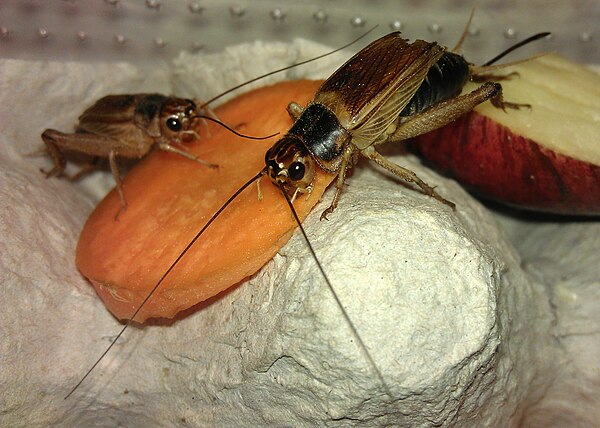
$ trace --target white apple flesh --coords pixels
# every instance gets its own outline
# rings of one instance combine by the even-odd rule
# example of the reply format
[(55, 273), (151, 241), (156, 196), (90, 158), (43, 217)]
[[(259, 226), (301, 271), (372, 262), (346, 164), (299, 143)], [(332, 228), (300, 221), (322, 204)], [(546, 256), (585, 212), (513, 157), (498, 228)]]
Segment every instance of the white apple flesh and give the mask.
[[(525, 208), (564, 214), (600, 215), (600, 75), (588, 68), (551, 54), (502, 70), (502, 76), (516, 71), (519, 75), (502, 81), (504, 100), (516, 103), (530, 104), (532, 108), (509, 109), (505, 112), (487, 102), (448, 126), (421, 136), (415, 140), (415, 146), (420, 153), (442, 171), (454, 177), (476, 193), (501, 202)], [(472, 90), (476, 84), (469, 84), (464, 91)]]

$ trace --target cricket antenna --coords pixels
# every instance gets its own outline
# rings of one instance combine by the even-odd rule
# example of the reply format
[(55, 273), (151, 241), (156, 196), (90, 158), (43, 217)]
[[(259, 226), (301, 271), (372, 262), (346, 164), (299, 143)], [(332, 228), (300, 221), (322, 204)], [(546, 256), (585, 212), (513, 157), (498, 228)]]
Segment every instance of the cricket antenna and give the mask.
[(224, 123), (217, 119), (209, 116), (203, 115), (196, 115), (189, 118), (192, 119), (198, 118), (214, 122), (236, 135), (243, 138), (255, 140), (263, 140), (271, 138), (278, 135), (279, 132), (272, 134), (268, 136), (260, 137), (248, 136), (244, 134), (239, 133)]
[(186, 246), (176, 259), (174, 260), (142, 302), (137, 308), (110, 344), (102, 354), (79, 381), (64, 398), (66, 400), (72, 395), (110, 351), (119, 339), (132, 323), (137, 315), (157, 290), (174, 268), (196, 242), (201, 237), (205, 231), (228, 206), (247, 188), (254, 182), (263, 176), (267, 172), (266, 167), (244, 184), (231, 196), (227, 200), (215, 213), (202, 228)]
[(471, 11), (471, 12), (470, 16), (458, 42), (452, 50), (452, 52), (457, 53), (461, 50), (463, 44), (465, 39), (468, 34), (470, 26), (476, 10), (476, 7), (474, 6)]
[(359, 334), (333, 286), (320, 262), (312, 245), (303, 227), (291, 200), (284, 188), (282, 183), (278, 183), (279, 187), (291, 211), (309, 249), (325, 281), (339, 308), (351, 330), (352, 334), (355, 338), (361, 350), (390, 398), (393, 398), (391, 391), (382, 374), (368, 350), (364, 342)]
[(200, 110), (204, 109), (210, 104), (224, 96), (242, 87), (264, 78), (287, 70), (299, 66), (315, 61), (336, 53), (351, 46), (365, 37), (377, 28), (377, 25), (376, 25), (360, 36), (347, 44), (334, 50), (316, 57), (290, 65), (280, 69), (272, 71), (247, 81), (231, 88), (210, 99), (200, 106)]
[(548, 32), (541, 32), (527, 38), (522, 41), (515, 44), (485, 63), (481, 67), (487, 67), (493, 64), (511, 52), (525, 45), (537, 40), (547, 37), (552, 33)]

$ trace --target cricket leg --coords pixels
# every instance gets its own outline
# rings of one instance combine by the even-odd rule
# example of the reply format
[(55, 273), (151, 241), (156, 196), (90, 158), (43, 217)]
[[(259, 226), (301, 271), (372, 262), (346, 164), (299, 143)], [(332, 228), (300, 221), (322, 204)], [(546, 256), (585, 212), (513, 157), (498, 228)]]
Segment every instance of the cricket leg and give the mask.
[(381, 155), (371, 146), (362, 150), (361, 153), (366, 157), (374, 161), (379, 165), (405, 181), (414, 183), (420, 187), (424, 193), (451, 207), (451, 208), (455, 209), (455, 205), (454, 203), (443, 198), (430, 186), (422, 180), (411, 170), (404, 168), (392, 162)]
[(336, 182), (336, 190), (330, 206), (321, 213), (320, 220), (327, 219), (327, 215), (333, 212), (337, 206), (342, 192), (346, 176), (347, 171), (353, 166), (351, 161), (354, 154), (355, 149), (353, 149), (352, 145), (347, 145), (342, 155), (343, 156)]
[(74, 181), (78, 180), (83, 176), (97, 169), (100, 158), (101, 157), (94, 157), (94, 158), (80, 168), (78, 172), (68, 177), (70, 181)]
[(121, 208), (116, 215), (115, 220), (116, 220), (121, 212), (126, 210), (127, 206), (123, 191), (123, 186), (122, 181), (116, 160), (116, 152), (113, 150), (111, 150), (108, 157), (109, 161), (110, 169), (116, 184), (116, 188), (121, 202)]
[(50, 156), (54, 163), (54, 167), (49, 172), (43, 169), (39, 169), (48, 177), (55, 176), (59, 177), (63, 175), (66, 165), (66, 161), (59, 147), (59, 142), (69, 134), (64, 134), (56, 130), (50, 129), (46, 129), (41, 136), (46, 146), (48, 155)]
[(287, 108), (288, 113), (293, 120), (295, 121), (300, 117), (304, 110), (300, 105), (294, 102), (290, 102)]
[(161, 143), (157, 145), (159, 149), (164, 151), (178, 154), (186, 158), (197, 162), (203, 165), (207, 166), (211, 168), (218, 168), (218, 165), (205, 161), (187, 152), (188, 151), (181, 150), (167, 143)]
[(497, 98), (501, 100), (502, 86), (497, 83), (487, 82), (478, 88), (467, 94), (450, 99), (439, 103), (420, 113), (413, 115), (399, 125), (393, 134), (385, 141), (392, 142), (397, 142), (412, 138), (440, 128), (454, 121), (463, 115), (471, 111), (478, 105), (490, 99)]

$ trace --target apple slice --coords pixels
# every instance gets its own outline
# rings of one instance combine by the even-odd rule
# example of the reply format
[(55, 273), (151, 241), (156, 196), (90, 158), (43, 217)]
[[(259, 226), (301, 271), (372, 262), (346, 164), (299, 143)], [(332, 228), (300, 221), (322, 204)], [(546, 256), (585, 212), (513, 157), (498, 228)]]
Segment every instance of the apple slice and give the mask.
[[(504, 99), (511, 102), (530, 104), (531, 108), (500, 110), (487, 102), (448, 126), (419, 137), (415, 141), (416, 150), (442, 171), (451, 175), (477, 193), (495, 200), (520, 207), (556, 213), (595, 215), (600, 214), (600, 74), (554, 54), (550, 54), (503, 70), (504, 76), (516, 70), (518, 76), (501, 82), (504, 90)], [(476, 84), (469, 84), (464, 91), (471, 91)]]

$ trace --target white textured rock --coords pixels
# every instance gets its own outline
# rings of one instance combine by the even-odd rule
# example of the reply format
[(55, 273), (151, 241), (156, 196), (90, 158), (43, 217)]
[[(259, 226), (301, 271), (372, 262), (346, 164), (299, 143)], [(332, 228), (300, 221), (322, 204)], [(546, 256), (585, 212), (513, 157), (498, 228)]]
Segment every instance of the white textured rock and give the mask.
[(502, 218), (504, 225), (511, 235), (518, 251), (523, 254), (523, 266), (530, 275), (544, 284), (551, 303), (553, 321), (550, 333), (553, 343), (551, 355), (553, 370), (546, 374), (551, 383), (542, 400), (532, 403), (523, 421), (523, 426), (547, 426), (562, 427), (566, 426), (589, 427), (598, 426), (600, 419), (600, 333), (600, 270), (599, 262), (600, 246), (600, 223), (591, 219), (570, 222), (558, 219), (535, 222), (516, 221), (511, 218)]
[[(259, 54), (270, 58), (269, 70), (323, 51), (301, 41), (287, 49), (256, 44), (228, 51), (225, 60), (212, 56), (199, 59), (182, 56), (172, 76), (164, 69), (148, 75), (126, 65), (43, 64), (8, 61), (0, 62), (0, 91), (2, 184), (1, 189), (0, 388), (5, 392), (0, 400), (1, 425), (125, 426), (352, 426), (411, 425), (503, 426), (518, 425), (549, 388), (554, 352), (551, 332), (552, 312), (542, 283), (521, 271), (520, 258), (490, 213), (453, 183), (421, 168), (410, 155), (394, 158), (413, 169), (459, 207), (455, 212), (390, 178), (363, 162), (351, 177), (338, 209), (327, 221), (317, 221), (332, 192), (304, 223), (309, 237), (342, 302), (386, 383), (384, 387), (363, 353), (298, 233), (255, 277), (206, 304), (203, 308), (170, 326), (132, 327), (100, 366), (69, 400), (62, 399), (108, 344), (120, 328), (75, 269), (73, 252), (78, 234), (97, 194), (93, 178), (78, 186), (62, 180), (45, 180), (37, 169), (48, 162), (22, 156), (41, 146), (39, 135), (45, 127), (69, 129), (82, 109), (104, 94), (148, 90), (175, 92), (187, 86), (188, 96), (209, 97), (198, 87), (221, 88), (206, 71), (222, 64), (224, 77), (255, 61)], [(226, 78), (225, 87), (261, 73), (246, 67), (242, 75)]]

